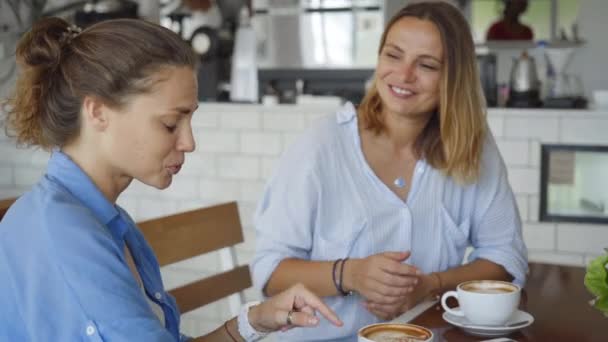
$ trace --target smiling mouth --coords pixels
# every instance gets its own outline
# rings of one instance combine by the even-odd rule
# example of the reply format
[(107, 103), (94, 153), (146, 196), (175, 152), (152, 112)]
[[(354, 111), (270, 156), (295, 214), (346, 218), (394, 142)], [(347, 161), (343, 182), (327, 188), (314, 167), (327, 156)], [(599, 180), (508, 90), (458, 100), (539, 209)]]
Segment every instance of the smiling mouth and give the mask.
[(389, 88), (394, 95), (400, 98), (407, 98), (413, 95), (416, 95), (410, 90), (406, 89), (395, 86), (390, 85)]

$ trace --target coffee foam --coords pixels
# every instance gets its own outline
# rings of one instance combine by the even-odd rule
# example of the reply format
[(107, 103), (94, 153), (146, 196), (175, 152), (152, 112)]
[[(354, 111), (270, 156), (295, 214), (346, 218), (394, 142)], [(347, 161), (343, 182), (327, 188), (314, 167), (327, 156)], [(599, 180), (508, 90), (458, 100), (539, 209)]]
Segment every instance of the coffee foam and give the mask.
[(510, 283), (499, 281), (472, 281), (463, 284), (460, 286), (462, 290), (469, 292), (481, 293), (486, 294), (493, 294), (510, 293), (515, 292), (519, 289), (516, 286)]
[(377, 342), (412, 342), (427, 341), (432, 335), (428, 329), (419, 326), (408, 324), (399, 324), (386, 323), (382, 324), (376, 324), (365, 328), (361, 331), (361, 335), (370, 340)]

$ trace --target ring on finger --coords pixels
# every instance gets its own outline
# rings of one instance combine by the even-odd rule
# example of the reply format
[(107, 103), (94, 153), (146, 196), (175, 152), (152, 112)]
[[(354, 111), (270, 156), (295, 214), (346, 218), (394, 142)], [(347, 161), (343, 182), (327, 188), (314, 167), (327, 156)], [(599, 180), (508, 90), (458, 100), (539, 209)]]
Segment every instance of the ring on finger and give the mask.
[(293, 325), (292, 316), (292, 315), (294, 311), (293, 309), (289, 311), (286, 318), (286, 325)]

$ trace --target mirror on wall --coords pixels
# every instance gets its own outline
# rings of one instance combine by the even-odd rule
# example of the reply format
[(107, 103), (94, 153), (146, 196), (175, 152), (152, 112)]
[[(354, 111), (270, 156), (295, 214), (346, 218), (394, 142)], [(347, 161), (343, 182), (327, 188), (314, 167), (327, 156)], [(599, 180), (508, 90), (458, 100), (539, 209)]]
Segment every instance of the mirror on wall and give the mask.
[(566, 145), (542, 145), (541, 154), (541, 178), (540, 221), (553, 221), (601, 223), (608, 223), (608, 181), (605, 176), (608, 172), (608, 146)]

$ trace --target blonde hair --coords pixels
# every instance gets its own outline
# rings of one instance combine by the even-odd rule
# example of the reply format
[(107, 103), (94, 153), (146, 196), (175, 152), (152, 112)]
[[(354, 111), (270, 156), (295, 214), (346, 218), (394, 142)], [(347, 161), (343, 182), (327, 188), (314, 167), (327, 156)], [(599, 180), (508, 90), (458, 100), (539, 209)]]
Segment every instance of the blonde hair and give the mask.
[[(413, 17), (432, 22), (440, 32), (444, 53), (444, 62), (440, 84), (440, 92), (439, 107), (415, 142), (415, 151), (418, 157), (423, 157), (432, 166), (461, 183), (472, 183), (479, 177), (482, 149), (487, 128), (486, 124), (485, 103), (478, 75), (474, 45), (468, 24), (458, 9), (451, 5), (443, 2), (423, 2), (409, 5), (400, 10), (388, 23), (382, 35), (379, 48), (379, 54), (385, 42), (388, 31), (399, 20), (405, 17)], [(386, 129), (382, 115), (383, 104), (376, 87), (375, 80), (363, 99), (358, 109), (364, 127), (378, 134)]]

